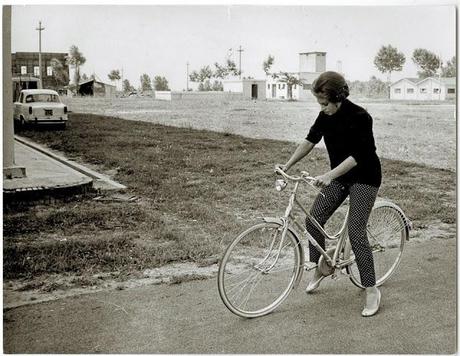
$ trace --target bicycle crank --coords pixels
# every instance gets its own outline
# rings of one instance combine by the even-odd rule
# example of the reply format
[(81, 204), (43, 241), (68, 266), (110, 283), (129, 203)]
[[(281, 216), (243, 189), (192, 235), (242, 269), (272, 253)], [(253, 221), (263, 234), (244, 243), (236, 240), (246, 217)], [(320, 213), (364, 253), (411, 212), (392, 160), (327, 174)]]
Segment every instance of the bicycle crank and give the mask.
[[(334, 271), (334, 269), (323, 256), (321, 256), (318, 263), (318, 269), (319, 269), (323, 276), (327, 276), (331, 275)], [(334, 254), (336, 247), (329, 248), (326, 252), (327, 255), (332, 258)]]

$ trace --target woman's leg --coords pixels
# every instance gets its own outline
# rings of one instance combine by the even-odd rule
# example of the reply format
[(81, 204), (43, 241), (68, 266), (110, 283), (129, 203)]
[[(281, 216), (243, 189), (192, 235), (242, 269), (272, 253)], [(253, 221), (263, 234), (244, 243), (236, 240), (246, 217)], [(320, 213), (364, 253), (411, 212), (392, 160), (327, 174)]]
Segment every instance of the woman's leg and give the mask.
[(348, 231), (352, 249), (355, 255), (358, 269), (360, 274), (361, 284), (365, 287), (371, 287), (375, 286), (375, 273), (373, 257), (367, 236), (366, 228), (370, 213), (376, 199), (379, 187), (376, 187), (357, 183), (350, 187), (350, 208), (348, 224)]
[[(318, 194), (310, 210), (310, 215), (315, 218), (323, 228), (325, 224), (335, 211), (344, 201), (348, 194), (348, 189), (338, 182), (333, 180), (330, 185), (321, 190), (324, 195)], [(306, 228), (308, 232), (319, 244), (324, 249), (325, 247), (325, 240), (323, 236), (307, 216), (306, 223)], [(319, 259), (321, 255), (313, 245), (309, 242), (309, 248), (310, 262), (318, 263)]]

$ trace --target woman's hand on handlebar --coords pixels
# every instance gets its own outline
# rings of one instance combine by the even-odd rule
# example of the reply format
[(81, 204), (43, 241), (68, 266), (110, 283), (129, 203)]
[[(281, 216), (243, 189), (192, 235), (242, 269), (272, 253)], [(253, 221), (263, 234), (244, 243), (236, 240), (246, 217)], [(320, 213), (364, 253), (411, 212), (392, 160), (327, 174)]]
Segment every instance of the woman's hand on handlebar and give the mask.
[(288, 169), (286, 164), (276, 164), (275, 167), (275, 173), (277, 169), (279, 169), (286, 173), (287, 169)]
[(317, 187), (324, 188), (328, 186), (331, 183), (332, 179), (328, 174), (325, 174), (315, 177), (315, 181), (313, 181), (313, 184)]

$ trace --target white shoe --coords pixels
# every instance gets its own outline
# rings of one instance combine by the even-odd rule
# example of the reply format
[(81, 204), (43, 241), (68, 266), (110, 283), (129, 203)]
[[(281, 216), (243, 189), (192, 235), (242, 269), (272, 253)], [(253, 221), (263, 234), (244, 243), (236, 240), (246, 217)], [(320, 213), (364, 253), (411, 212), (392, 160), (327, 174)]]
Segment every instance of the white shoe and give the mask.
[(369, 317), (374, 315), (378, 312), (380, 304), (381, 296), (381, 294), (379, 290), (377, 289), (378, 296), (377, 297), (377, 303), (375, 307), (373, 308), (368, 308), (367, 305), (365, 307), (362, 312), (362, 316), (365, 317)]
[(318, 278), (317, 276), (313, 276), (306, 288), (306, 293), (310, 293), (319, 287), (321, 281), (326, 277), (322, 275)]

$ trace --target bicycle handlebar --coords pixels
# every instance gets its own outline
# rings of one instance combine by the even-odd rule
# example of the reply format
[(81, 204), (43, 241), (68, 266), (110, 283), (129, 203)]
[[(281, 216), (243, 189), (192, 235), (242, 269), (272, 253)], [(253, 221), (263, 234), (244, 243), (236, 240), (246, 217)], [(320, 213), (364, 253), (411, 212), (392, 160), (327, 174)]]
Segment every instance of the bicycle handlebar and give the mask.
[(305, 180), (308, 184), (317, 180), (315, 178), (310, 176), (308, 172), (304, 171), (301, 171), (301, 176), (291, 176), (279, 168), (277, 166), (275, 169), (275, 172), (280, 174), (287, 179), (293, 181)]
[(304, 171), (301, 171), (301, 175), (299, 176), (291, 176), (289, 175), (278, 167), (275, 167), (275, 172), (280, 174), (281, 175), (285, 178), (292, 181), (301, 181), (301, 180), (305, 182), (309, 185), (320, 194), (324, 196), (320, 189), (319, 189), (313, 184), (316, 180), (316, 178), (310, 176), (308, 172)]

